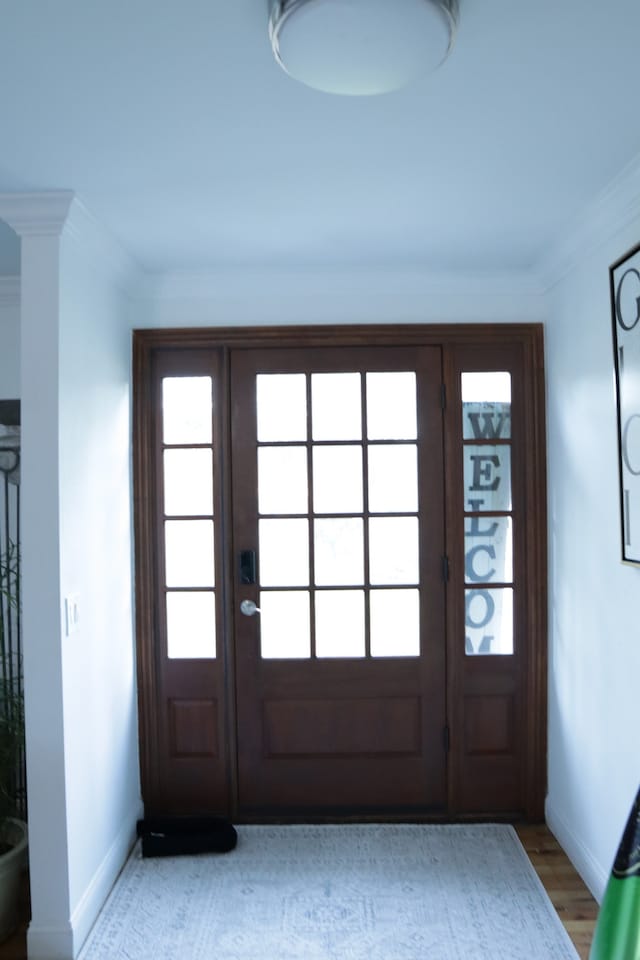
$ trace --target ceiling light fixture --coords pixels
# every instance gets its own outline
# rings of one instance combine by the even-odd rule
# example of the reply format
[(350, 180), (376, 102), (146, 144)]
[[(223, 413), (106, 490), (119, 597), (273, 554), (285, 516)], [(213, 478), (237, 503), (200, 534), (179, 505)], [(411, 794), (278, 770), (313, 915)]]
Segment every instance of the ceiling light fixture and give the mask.
[(417, 76), (436, 69), (448, 56), (454, 41), (458, 19), (458, 0), (271, 0), (269, 28), (272, 47), (277, 62), (292, 77), (311, 87), (328, 93), (348, 95), (375, 95), (399, 90)]

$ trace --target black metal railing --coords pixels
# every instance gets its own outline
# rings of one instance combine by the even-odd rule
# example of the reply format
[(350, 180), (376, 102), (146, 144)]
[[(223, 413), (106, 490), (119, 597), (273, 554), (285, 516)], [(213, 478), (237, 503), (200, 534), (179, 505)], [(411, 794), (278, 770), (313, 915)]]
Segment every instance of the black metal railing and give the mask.
[[(20, 401), (0, 401), (0, 707), (7, 721), (13, 722), (22, 714), (23, 674), (20, 577)], [(26, 818), (26, 780), (24, 746), (20, 751), (13, 784), (10, 791), (15, 800), (16, 814)]]

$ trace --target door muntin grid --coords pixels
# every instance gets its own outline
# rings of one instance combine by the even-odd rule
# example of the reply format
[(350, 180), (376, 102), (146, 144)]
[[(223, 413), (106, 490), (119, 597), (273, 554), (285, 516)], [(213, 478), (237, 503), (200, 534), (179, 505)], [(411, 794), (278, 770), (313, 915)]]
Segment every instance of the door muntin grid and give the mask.
[(420, 570), (416, 374), (412, 372), (380, 372), (257, 374), (257, 420), (259, 605), (261, 613), (261, 655), (263, 659), (418, 657), (420, 653)]

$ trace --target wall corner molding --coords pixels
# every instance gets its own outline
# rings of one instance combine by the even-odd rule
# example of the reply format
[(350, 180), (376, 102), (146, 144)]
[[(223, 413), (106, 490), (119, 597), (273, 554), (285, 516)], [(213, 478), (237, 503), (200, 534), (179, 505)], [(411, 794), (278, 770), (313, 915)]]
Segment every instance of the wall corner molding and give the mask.
[(20, 237), (31, 236), (60, 236), (65, 226), (75, 194), (68, 190), (28, 193), (0, 194), (0, 216)]
[(577, 266), (640, 217), (640, 153), (601, 191), (559, 235), (547, 254), (543, 256), (534, 269), (544, 290), (548, 292)]

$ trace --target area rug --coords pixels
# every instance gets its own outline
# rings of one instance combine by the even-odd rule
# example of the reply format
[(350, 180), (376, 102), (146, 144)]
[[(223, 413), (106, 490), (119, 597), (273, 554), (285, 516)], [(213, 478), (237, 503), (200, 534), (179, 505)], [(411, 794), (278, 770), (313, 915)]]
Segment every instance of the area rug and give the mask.
[(401, 825), (239, 826), (237, 848), (232, 853), (144, 860), (135, 847), (81, 954), (81, 960), (434, 960), (576, 960), (577, 955), (512, 827), (503, 825)]

